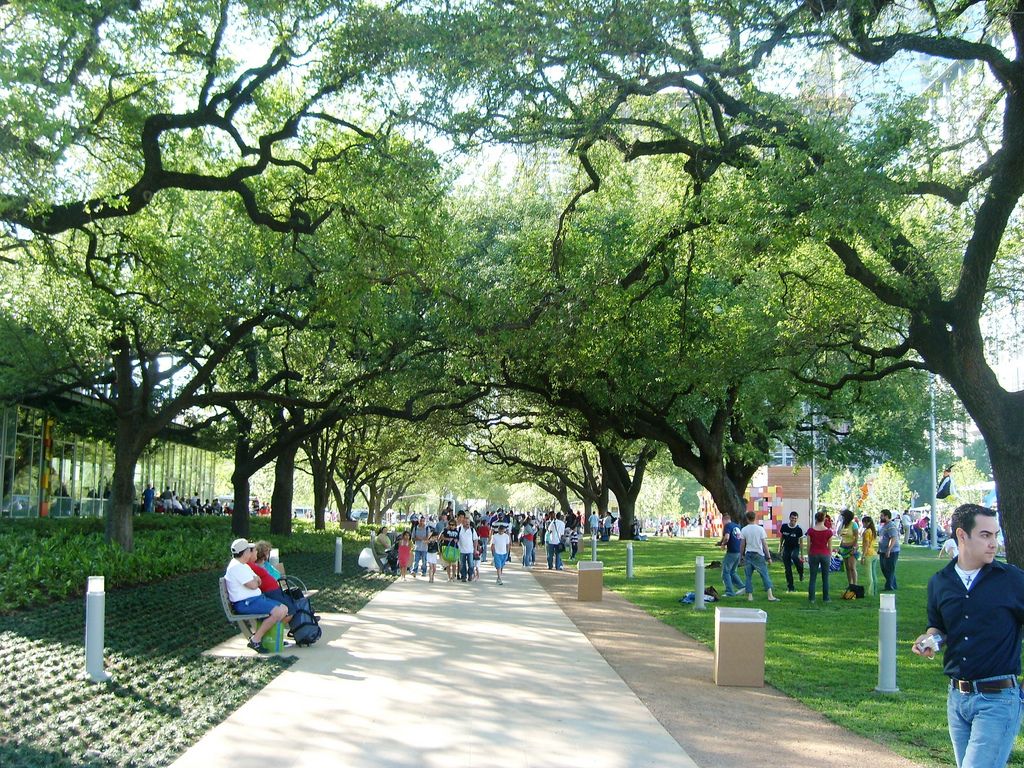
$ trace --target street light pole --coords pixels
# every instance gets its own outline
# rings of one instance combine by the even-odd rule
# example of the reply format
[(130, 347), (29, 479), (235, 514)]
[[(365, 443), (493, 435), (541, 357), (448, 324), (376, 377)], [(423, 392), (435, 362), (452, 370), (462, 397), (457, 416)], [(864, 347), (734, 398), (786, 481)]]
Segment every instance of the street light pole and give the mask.
[(937, 516), (937, 502), (936, 493), (937, 471), (936, 431), (935, 416), (935, 374), (930, 372), (929, 377), (930, 405), (930, 442), (931, 464), (931, 479), (932, 477), (930, 500), (931, 511), (930, 528), (930, 548), (937, 549), (937, 530), (936, 526)]

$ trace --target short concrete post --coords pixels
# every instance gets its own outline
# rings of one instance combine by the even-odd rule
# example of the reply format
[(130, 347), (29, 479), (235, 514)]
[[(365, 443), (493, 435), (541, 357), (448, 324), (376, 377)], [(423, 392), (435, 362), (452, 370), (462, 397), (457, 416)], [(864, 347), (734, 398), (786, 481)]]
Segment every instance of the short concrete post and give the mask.
[(269, 553), (268, 558), (269, 562), (276, 568), (279, 564), (279, 549), (275, 548), (272, 548)]
[(597, 562), (597, 534), (593, 533), (591, 537), (592, 562)]
[(705, 584), (705, 568), (703, 556), (696, 556), (696, 581), (694, 597), (694, 610), (706, 610), (704, 598)]
[(627, 579), (633, 579), (633, 559), (634, 551), (632, 542), (627, 542), (626, 549), (626, 575)]
[(105, 591), (104, 576), (90, 576), (87, 581), (86, 606), (85, 646), (86, 666), (86, 676), (93, 682), (108, 682), (112, 676), (104, 670)]
[(894, 693), (899, 692), (896, 679), (897, 625), (897, 615), (894, 594), (882, 594), (880, 598), (879, 621), (878, 664), (878, 684), (875, 690), (881, 693)]
[(334, 573), (340, 575), (342, 571), (343, 545), (343, 541), (342, 537), (336, 537), (335, 546)]

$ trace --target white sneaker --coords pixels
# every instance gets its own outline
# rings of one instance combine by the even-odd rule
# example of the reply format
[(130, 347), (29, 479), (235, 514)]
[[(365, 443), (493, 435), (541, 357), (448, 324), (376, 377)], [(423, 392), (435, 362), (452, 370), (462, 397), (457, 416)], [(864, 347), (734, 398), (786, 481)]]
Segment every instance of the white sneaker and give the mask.
[(742, 596), (742, 595), (746, 594), (746, 589), (744, 588), (740, 588), (734, 593), (736, 597), (737, 596)]

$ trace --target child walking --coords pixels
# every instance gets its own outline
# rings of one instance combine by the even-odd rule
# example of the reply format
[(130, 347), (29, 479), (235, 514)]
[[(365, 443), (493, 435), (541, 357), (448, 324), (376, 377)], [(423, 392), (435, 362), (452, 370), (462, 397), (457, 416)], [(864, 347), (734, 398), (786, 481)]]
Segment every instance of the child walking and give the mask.
[(493, 561), (497, 574), (496, 584), (503, 585), (502, 576), (504, 567), (509, 557), (511, 542), (511, 538), (508, 533), (506, 524), (501, 522), (496, 523), (497, 532), (492, 535), (490, 546), (493, 557)]
[(412, 551), (410, 533), (407, 531), (402, 533), (398, 545), (398, 562), (403, 582), (406, 579), (407, 574), (412, 558)]
[(429, 582), (433, 584), (439, 559), (439, 538), (436, 532), (431, 530), (427, 540), (427, 563)]

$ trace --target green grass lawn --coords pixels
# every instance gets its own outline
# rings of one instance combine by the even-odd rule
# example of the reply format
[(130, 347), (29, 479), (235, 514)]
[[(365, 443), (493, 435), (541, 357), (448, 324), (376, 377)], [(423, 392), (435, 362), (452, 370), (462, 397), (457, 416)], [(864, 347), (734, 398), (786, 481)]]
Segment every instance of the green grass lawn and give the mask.
[[(783, 566), (774, 562), (769, 570), (781, 603), (768, 603), (756, 573), (754, 603), (745, 598), (724, 599), (718, 605), (761, 608), (767, 611), (766, 682), (844, 726), (925, 765), (949, 766), (953, 760), (946, 727), (945, 706), (947, 678), (942, 674), (941, 660), (930, 661), (911, 654), (910, 644), (926, 627), (925, 607), (927, 579), (946, 562), (923, 548), (905, 547), (897, 566), (898, 657), (896, 694), (876, 694), (878, 666), (878, 598), (847, 602), (839, 598), (846, 585), (845, 575), (833, 573), (830, 584), (833, 602), (823, 605), (820, 600), (812, 605), (807, 601), (806, 583), (796, 582), (797, 592), (787, 594)], [(634, 580), (625, 579), (625, 543), (600, 544), (599, 557), (604, 563), (604, 583), (658, 619), (713, 647), (715, 603), (702, 612), (677, 600), (694, 587), (696, 555), (704, 555), (706, 563), (722, 559), (722, 551), (708, 541), (688, 539), (655, 539), (634, 543)], [(724, 594), (720, 570), (707, 570), (706, 582)], [(1024, 765), (1024, 743), (1020, 738), (1009, 765)], [(580, 554), (589, 558), (589, 545)]]
[[(213, 659), (200, 654), (237, 632), (224, 618), (216, 585), (223, 568), (166, 579), (159, 584), (111, 590), (106, 599), (106, 662), (114, 681), (104, 685), (84, 682), (84, 600), (79, 598), (0, 617), (0, 767), (9, 768), (165, 766), (285, 669), (292, 661), (276, 658)], [(313, 599), (317, 611), (356, 611), (391, 579), (365, 576), (356, 564), (355, 551), (348, 549), (343, 575), (333, 574), (333, 553), (290, 553), (286, 559), (290, 571), (321, 592)]]

